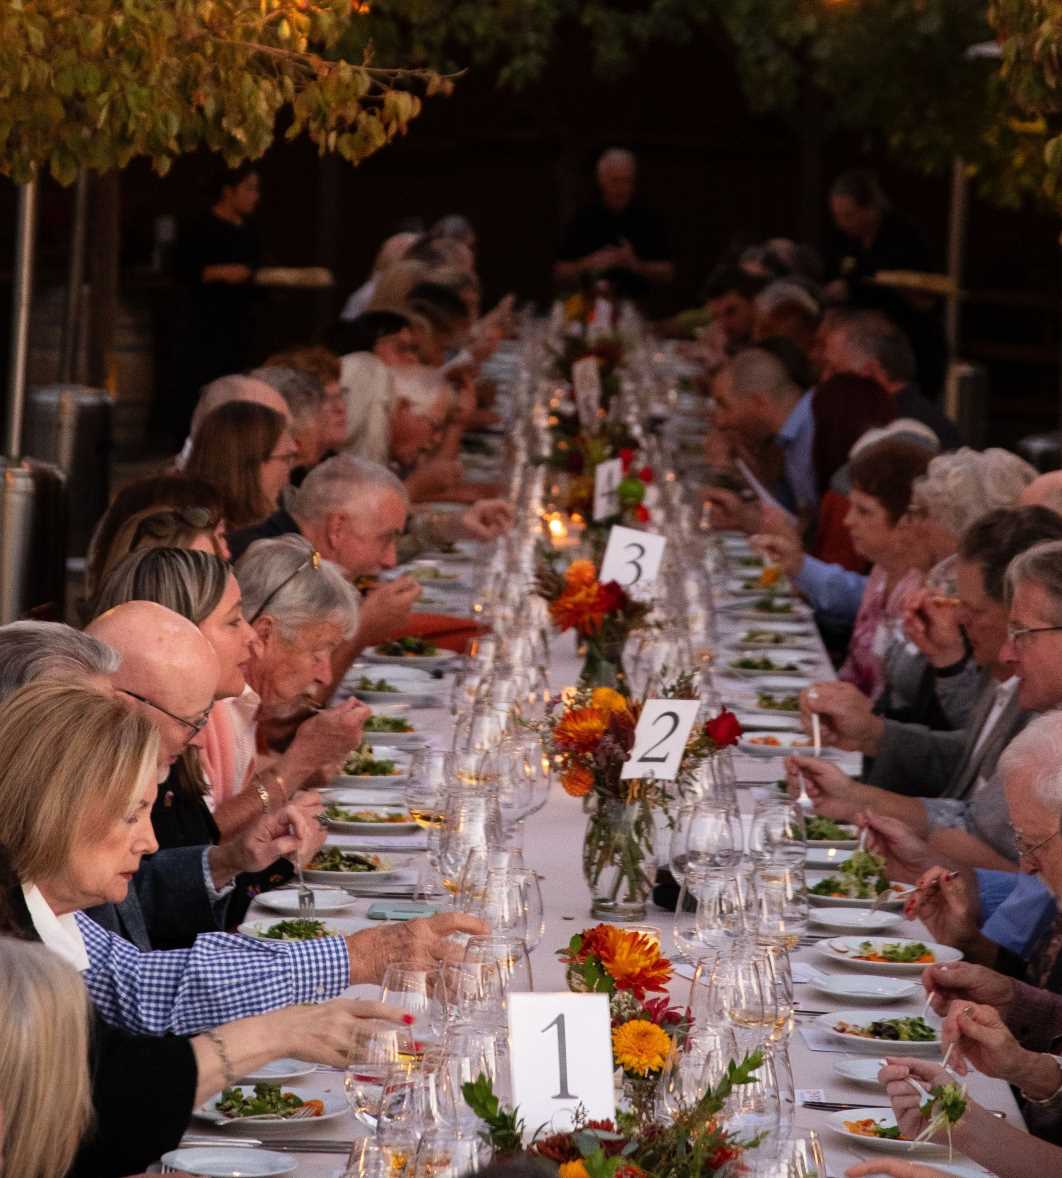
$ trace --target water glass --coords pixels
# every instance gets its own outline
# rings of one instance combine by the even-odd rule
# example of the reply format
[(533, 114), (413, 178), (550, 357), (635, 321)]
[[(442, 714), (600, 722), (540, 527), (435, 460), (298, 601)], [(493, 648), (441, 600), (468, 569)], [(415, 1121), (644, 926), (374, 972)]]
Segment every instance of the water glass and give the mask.
[(420, 1138), (409, 1178), (456, 1178), (479, 1171), (481, 1162), (481, 1147), (475, 1136), (461, 1135), (449, 1129), (440, 1127), (428, 1131)]
[(375, 1128), (381, 1092), (387, 1078), (395, 1067), (401, 1065), (399, 1029), (392, 1024), (367, 1020), (356, 1027), (350, 1047), (350, 1063), (346, 1070), (344, 1080), (345, 1095), (357, 1120)]
[(754, 807), (747, 848), (749, 857), (756, 865), (802, 866), (806, 857), (807, 843), (804, 810), (796, 801), (780, 796), (757, 801)]
[(748, 895), (746, 921), (746, 926), (760, 944), (778, 944), (789, 950), (796, 948), (807, 931), (810, 917), (805, 873), (801, 867), (763, 866), (756, 870)]
[(745, 915), (740, 878), (726, 868), (707, 867), (697, 864), (688, 867), (679, 893), (673, 924), (674, 944), (680, 955), (689, 960), (698, 960), (713, 950), (724, 952), (743, 931)]
[(406, 1034), (406, 1042), (411, 1038), (415, 1042), (438, 1038), (445, 1032), (448, 1020), (445, 990), (437, 970), (422, 968), (412, 963), (392, 963), (385, 967), (380, 989), (380, 1001), (401, 1008), (414, 1018)]

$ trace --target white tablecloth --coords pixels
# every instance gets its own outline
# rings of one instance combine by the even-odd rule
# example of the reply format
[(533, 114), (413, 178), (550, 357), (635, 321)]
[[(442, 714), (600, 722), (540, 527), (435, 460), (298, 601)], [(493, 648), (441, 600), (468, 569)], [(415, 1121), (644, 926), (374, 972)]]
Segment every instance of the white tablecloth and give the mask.
[[(564, 990), (563, 970), (552, 952), (567, 943), (573, 933), (594, 923), (589, 914), (589, 893), (581, 873), (581, 851), (585, 820), (580, 804), (556, 784), (547, 806), (526, 823), (525, 860), (542, 874), (547, 932), (533, 958), (534, 983), (537, 990)], [(832, 1066), (845, 1052), (811, 1051), (805, 1043), (799, 1028), (815, 1021), (812, 1017), (800, 1017), (790, 1045), (797, 1089), (821, 1089), (827, 1100), (887, 1105), (885, 1094), (855, 1085), (835, 1073)], [(819, 1129), (826, 1152), (829, 1176), (836, 1178), (860, 1157), (824, 1125), (825, 1113), (797, 1108), (796, 1129)], [(1011, 1124), (1023, 1124), (1008, 1085), (975, 1074), (969, 1081), (970, 1094), (989, 1108), (1002, 1110)], [(555, 639), (550, 682), (555, 691), (576, 681), (579, 665), (570, 634)], [(417, 710), (416, 725), (434, 747), (449, 747), (452, 720), (445, 709)], [(326, 1139), (351, 1138), (364, 1132), (351, 1116), (323, 1125), (292, 1124), (290, 1136)], [(737, 756), (736, 765), (739, 782), (767, 782), (779, 777), (780, 760)], [(300, 1154), (300, 1177), (321, 1178), (343, 1172), (341, 1156)], [(807, 984), (796, 985), (798, 1005), (818, 1011), (859, 1007), (828, 997)], [(338, 1072), (321, 1071), (298, 1085), (302, 1088), (343, 1096), (343, 1075)], [(807, 961), (826, 973), (843, 971), (845, 967), (828, 961), (816, 947), (797, 949), (793, 961)], [(671, 913), (651, 910), (647, 920), (661, 927), (665, 952), (672, 952)], [(353, 911), (354, 920), (328, 919), (345, 931), (365, 926), (362, 917), (371, 900), (362, 900)], [(748, 696), (749, 683), (722, 678), (719, 685), (726, 699), (736, 690)], [(889, 1005), (898, 1014), (918, 1014), (922, 1003), (913, 999)], [(895, 936), (926, 936), (923, 926), (906, 923), (895, 930)], [(689, 982), (676, 976), (671, 992), (676, 1001), (685, 1001)], [(751, 809), (751, 789), (739, 789), (743, 812)], [(273, 915), (257, 902), (249, 917), (262, 919)], [(985, 1173), (968, 1163), (954, 1172), (969, 1174)], [(833, 675), (820, 651), (820, 669), (824, 678)], [(357, 987), (350, 993), (375, 996), (374, 987)], [(851, 757), (840, 760), (843, 766), (854, 771), (859, 767)], [(192, 1126), (197, 1135), (205, 1126)]]

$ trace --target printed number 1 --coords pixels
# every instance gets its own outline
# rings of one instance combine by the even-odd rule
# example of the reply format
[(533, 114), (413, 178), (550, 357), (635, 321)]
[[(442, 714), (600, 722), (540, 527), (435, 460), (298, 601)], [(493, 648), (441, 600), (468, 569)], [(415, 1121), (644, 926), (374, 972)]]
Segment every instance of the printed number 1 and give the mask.
[(550, 1023), (542, 1029), (542, 1033), (547, 1033), (551, 1028), (557, 1027), (559, 1086), (560, 1091), (551, 1098), (568, 1100), (577, 1098), (568, 1091), (568, 1073), (566, 1043), (565, 1015), (561, 1013)]

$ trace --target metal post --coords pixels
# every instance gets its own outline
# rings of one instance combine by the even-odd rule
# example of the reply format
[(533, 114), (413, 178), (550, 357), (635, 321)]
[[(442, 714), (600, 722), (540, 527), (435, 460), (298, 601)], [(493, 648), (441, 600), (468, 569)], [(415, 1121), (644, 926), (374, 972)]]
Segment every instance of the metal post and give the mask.
[(12, 300), (11, 339), (8, 384), (8, 402), (4, 450), (13, 465), (20, 459), (23, 423), (33, 278), (36, 210), (36, 179), (19, 186)]
[(948, 230), (948, 273), (950, 285), (946, 306), (946, 336), (950, 361), (957, 360), (960, 348), (961, 314), (961, 301), (965, 254), (966, 233), (968, 217), (968, 185), (964, 162), (960, 157), (955, 157), (952, 164), (951, 189)]
[(71, 235), (70, 256), (60, 348), (58, 379), (60, 383), (69, 383), (74, 379), (80, 329), (80, 315), (84, 280), (88, 182), (86, 170), (82, 168), (79, 172), (74, 194), (73, 217)]

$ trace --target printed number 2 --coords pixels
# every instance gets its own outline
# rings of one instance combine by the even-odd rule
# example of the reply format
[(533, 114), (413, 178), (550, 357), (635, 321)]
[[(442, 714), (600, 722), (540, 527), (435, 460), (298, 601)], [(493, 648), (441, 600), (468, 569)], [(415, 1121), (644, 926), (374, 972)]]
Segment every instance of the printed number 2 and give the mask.
[(679, 717), (677, 713), (670, 711), (666, 711), (657, 716), (653, 722), (654, 726), (662, 720), (669, 720), (671, 725), (667, 732), (638, 759), (642, 763), (662, 763), (667, 761), (667, 754), (661, 755), (654, 755), (654, 751), (667, 741), (679, 726)]
[(641, 558), (644, 557), (646, 550), (644, 546), (636, 542), (631, 542), (625, 546), (625, 551), (636, 550), (636, 555), (628, 559), (627, 563), (636, 570), (635, 575), (627, 584), (633, 586), (639, 582), (643, 573), (643, 568), (640, 562)]
[(557, 1028), (558, 1063), (559, 1079), (559, 1091), (551, 1098), (569, 1100), (577, 1098), (568, 1091), (568, 1072), (566, 1042), (565, 1016), (563, 1013), (556, 1016), (554, 1020), (541, 1030), (543, 1034), (553, 1028)]

